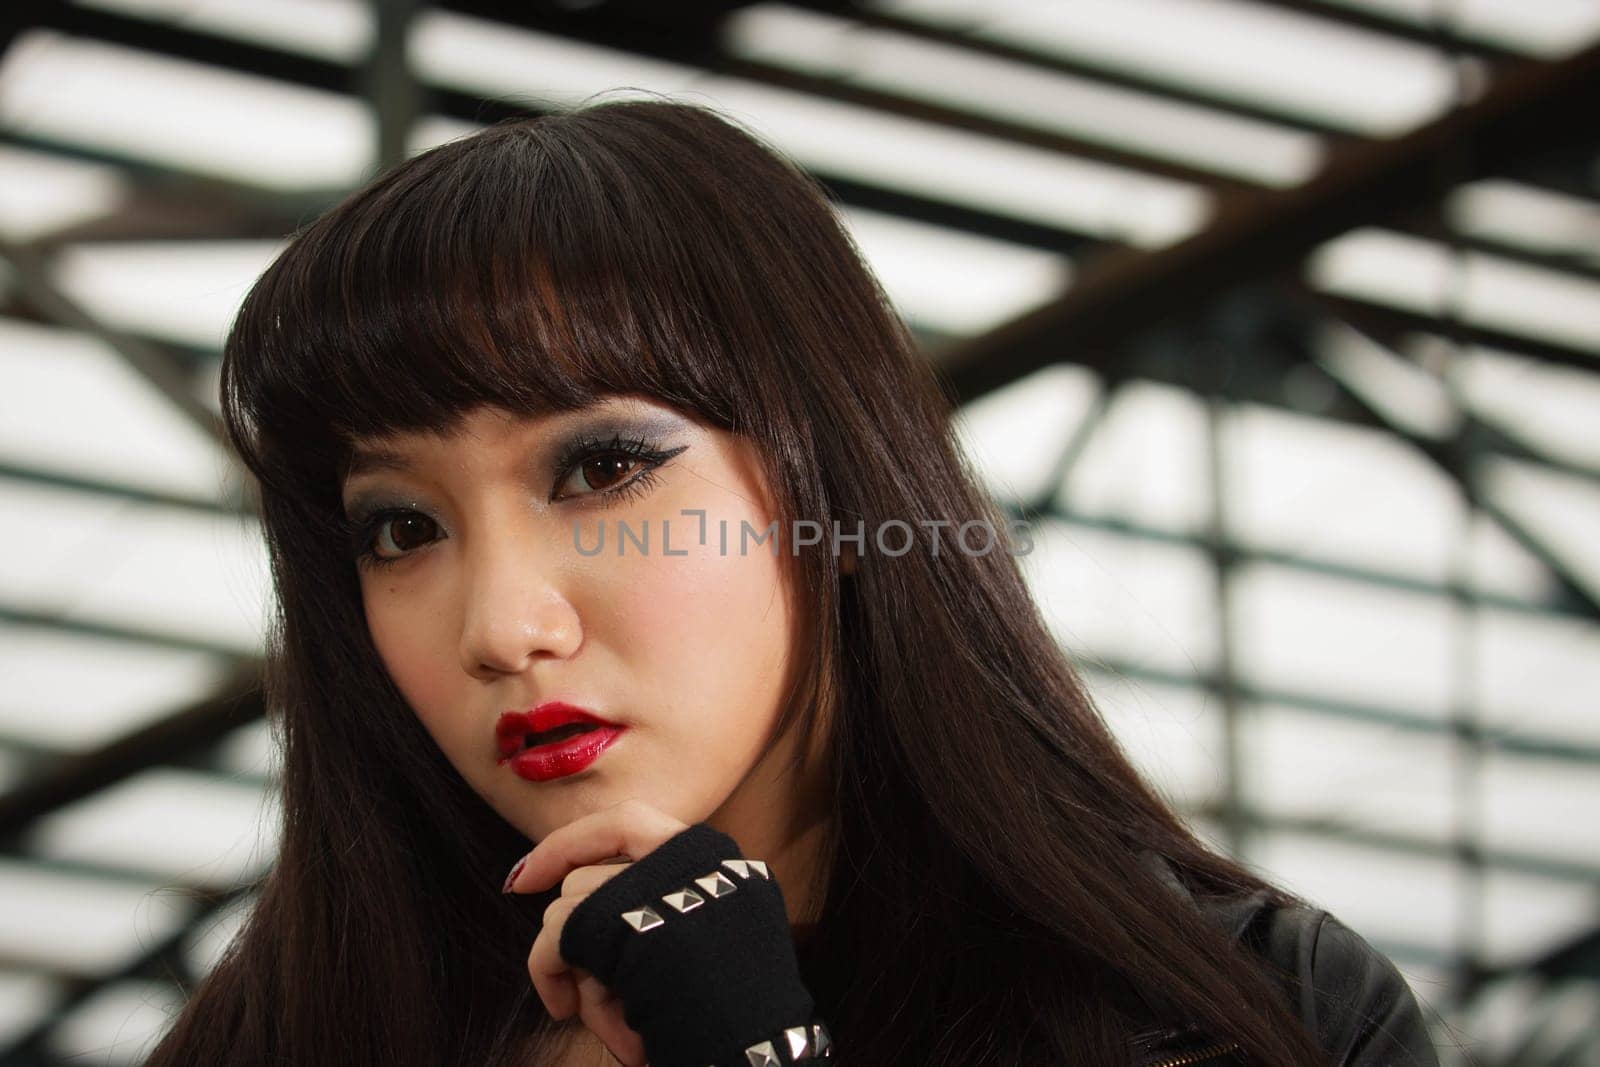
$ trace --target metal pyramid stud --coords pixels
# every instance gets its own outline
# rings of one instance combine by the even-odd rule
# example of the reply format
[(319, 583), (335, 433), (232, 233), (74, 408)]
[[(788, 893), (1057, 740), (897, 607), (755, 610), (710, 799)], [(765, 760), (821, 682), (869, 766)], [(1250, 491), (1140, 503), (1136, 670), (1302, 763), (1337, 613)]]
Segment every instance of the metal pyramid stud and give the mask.
[(745, 1051), (746, 1060), (749, 1067), (782, 1067), (775, 1048), (771, 1041), (764, 1041), (748, 1047)]
[(681, 913), (687, 912), (702, 905), (706, 899), (692, 889), (686, 887), (664, 895), (661, 899)]
[(722, 861), (723, 865), (737, 873), (741, 878), (747, 879), (751, 876), (746, 861), (741, 859), (727, 859)]
[(807, 1056), (810, 1052), (810, 1043), (808, 1027), (802, 1025), (785, 1029), (782, 1034), (791, 1061)]
[(746, 861), (749, 868), (757, 872), (762, 877), (770, 880), (770, 875), (767, 866), (763, 861), (751, 859)]
[(695, 883), (703, 889), (709, 897), (715, 898), (723, 896), (735, 891), (736, 885), (725, 875), (718, 871), (714, 871), (707, 875), (694, 879)]
[(831, 1058), (831, 1038), (824, 1024), (820, 1022), (812, 1023), (813, 1038), (812, 1043), (815, 1056), (819, 1058)]
[(622, 913), (622, 918), (638, 932), (644, 932), (664, 924), (664, 919), (656, 912), (647, 906), (627, 911)]

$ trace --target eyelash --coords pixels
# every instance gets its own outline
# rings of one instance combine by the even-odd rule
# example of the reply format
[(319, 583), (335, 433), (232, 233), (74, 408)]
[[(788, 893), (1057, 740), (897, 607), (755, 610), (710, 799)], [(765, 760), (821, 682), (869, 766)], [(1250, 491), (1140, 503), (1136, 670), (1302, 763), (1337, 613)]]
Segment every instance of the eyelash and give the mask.
[[(643, 438), (625, 438), (617, 435), (607, 440), (587, 437), (574, 442), (557, 460), (557, 487), (564, 483), (581, 463), (600, 456), (621, 455), (642, 461), (646, 465), (625, 482), (615, 487), (584, 493), (577, 496), (600, 498), (597, 506), (608, 507), (618, 505), (647, 491), (657, 481), (659, 468), (688, 446), (664, 450)], [(415, 550), (392, 557), (379, 556), (372, 548), (373, 539), (386, 522), (396, 518), (422, 513), (410, 508), (382, 508), (362, 517), (343, 521), (357, 566), (375, 569), (390, 566), (410, 557)]]

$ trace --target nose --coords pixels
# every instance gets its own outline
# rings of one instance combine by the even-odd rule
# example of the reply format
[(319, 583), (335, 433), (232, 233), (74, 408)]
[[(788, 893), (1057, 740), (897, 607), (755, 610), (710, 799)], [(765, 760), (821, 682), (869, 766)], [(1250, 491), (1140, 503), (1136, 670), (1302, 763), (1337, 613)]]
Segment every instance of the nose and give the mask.
[(484, 680), (522, 671), (539, 658), (564, 658), (572, 655), (582, 642), (581, 620), (547, 563), (553, 557), (524, 533), (523, 537), (496, 537), (468, 554), (460, 654), (462, 666), (470, 675)]

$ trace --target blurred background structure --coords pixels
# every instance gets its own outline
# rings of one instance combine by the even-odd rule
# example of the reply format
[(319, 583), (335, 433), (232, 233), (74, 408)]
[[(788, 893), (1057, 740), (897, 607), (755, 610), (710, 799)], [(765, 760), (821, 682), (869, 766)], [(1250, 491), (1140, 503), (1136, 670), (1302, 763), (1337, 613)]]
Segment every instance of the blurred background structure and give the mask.
[(711, 103), (815, 172), (961, 404), (960, 429), (994, 494), (1035, 530), (1024, 569), (1129, 751), (1208, 838), (1338, 914), (1397, 962), (1437, 1027), (1445, 1064), (1600, 1064), (1600, 123), (1600, 0), (881, 0), (853, 3), (398, 0), (14, 0), (0, 11), (0, 808), (0, 1065), (136, 1063), (251, 905), (241, 885), (273, 862), (273, 765), (257, 687), (268, 586), (258, 527), (214, 425), (219, 345), (242, 294), (290, 233), (381, 168), (491, 120), (644, 89)]

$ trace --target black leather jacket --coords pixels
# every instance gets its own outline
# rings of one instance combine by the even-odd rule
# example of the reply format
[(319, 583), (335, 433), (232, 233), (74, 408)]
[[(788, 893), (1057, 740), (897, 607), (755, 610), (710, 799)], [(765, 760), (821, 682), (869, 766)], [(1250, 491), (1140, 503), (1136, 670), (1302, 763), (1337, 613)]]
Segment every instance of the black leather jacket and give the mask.
[[(1329, 912), (1315, 908), (1284, 908), (1271, 905), (1263, 891), (1224, 899), (1196, 898), (1176, 877), (1169, 863), (1152, 851), (1141, 856), (1181, 896), (1297, 979), (1297, 988), (1285, 988), (1285, 995), (1317, 1038), (1332, 1067), (1438, 1067), (1437, 1053), (1415, 997), (1394, 964)], [(1143, 1032), (1135, 1038), (1133, 1062), (1140, 1067), (1229, 1067), (1241, 1063), (1228, 1042), (1216, 1041), (1195, 1025)]]

